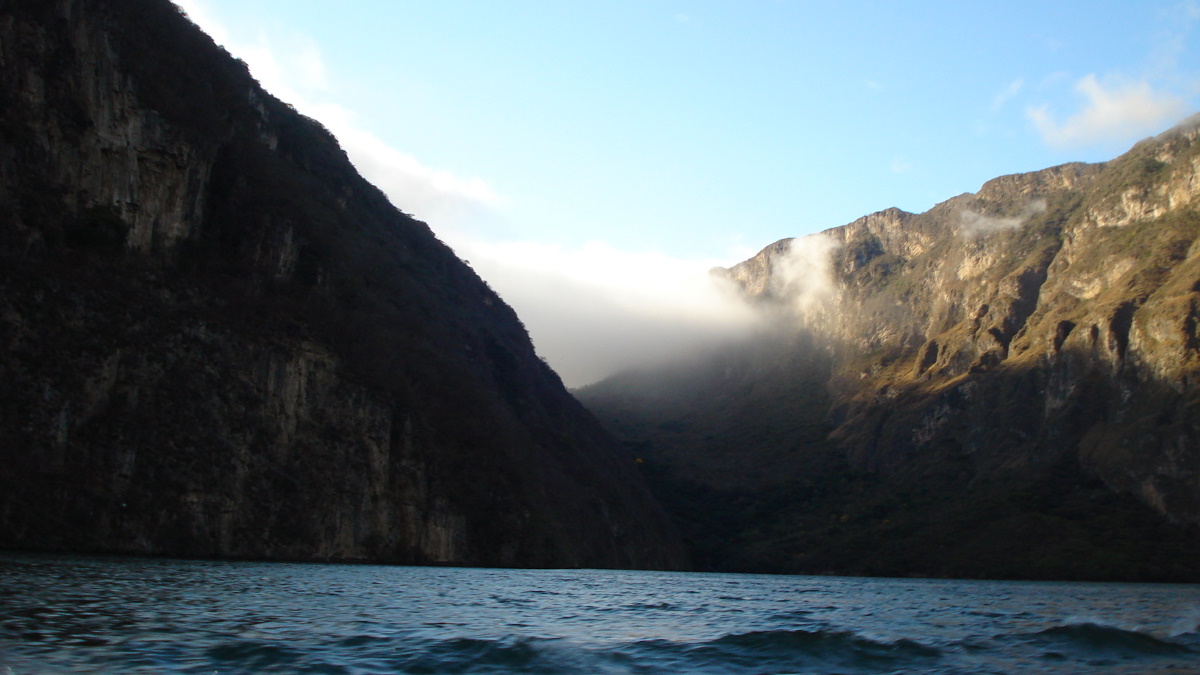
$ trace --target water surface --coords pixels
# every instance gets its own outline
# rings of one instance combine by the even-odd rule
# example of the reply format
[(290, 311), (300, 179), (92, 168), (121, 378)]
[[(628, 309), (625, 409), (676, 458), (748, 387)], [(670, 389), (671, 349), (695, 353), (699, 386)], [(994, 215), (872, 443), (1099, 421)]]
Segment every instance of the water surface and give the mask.
[(512, 570), (224, 562), (0, 554), (0, 675), (69, 672), (158, 673), (683, 673), (1200, 673), (1200, 586), (950, 581), (573, 570)]

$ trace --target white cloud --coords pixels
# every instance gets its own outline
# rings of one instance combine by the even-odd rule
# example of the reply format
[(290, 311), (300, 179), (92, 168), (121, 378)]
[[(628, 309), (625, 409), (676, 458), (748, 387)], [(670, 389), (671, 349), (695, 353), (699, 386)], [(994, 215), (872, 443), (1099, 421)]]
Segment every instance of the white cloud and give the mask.
[(1194, 74), (1185, 69), (1181, 71), (1179, 62), (1189, 54), (1189, 41), (1195, 24), (1200, 18), (1200, 4), (1192, 0), (1188, 0), (1163, 9), (1158, 12), (1159, 31), (1152, 37), (1154, 47), (1149, 59), (1149, 65), (1155, 73), (1168, 78), (1174, 78), (1182, 74), (1184, 78), (1194, 83)]
[(1075, 90), (1086, 99), (1080, 111), (1059, 123), (1047, 106), (1027, 108), (1026, 114), (1047, 144), (1057, 147), (1075, 147), (1108, 142), (1125, 142), (1160, 130), (1165, 126), (1183, 117), (1188, 109), (1185, 100), (1173, 94), (1154, 90), (1148, 82), (1115, 82), (1103, 83), (1092, 73), (1076, 82)]
[(624, 369), (667, 363), (746, 334), (754, 327), (754, 313), (724, 281), (708, 274), (716, 261), (684, 260), (657, 253), (623, 251), (596, 241), (577, 248), (529, 242), (485, 243), (475, 239), (455, 242), (455, 247), (516, 311), (528, 329), (539, 353), (554, 367), (568, 386), (582, 386)]
[(994, 111), (998, 110), (1019, 93), (1025, 84), (1023, 78), (1017, 78), (1010, 83), (1005, 89), (1000, 92), (993, 98), (992, 109)]
[(173, 0), (174, 4), (185, 12), (192, 22), (196, 24), (218, 43), (224, 45), (229, 42), (229, 36), (223, 25), (215, 19), (205, 3), (201, 0)]
[(893, 158), (890, 163), (889, 167), (891, 172), (897, 174), (902, 174), (909, 173), (912, 169), (911, 163), (901, 158)]
[(276, 37), (260, 30), (253, 43), (225, 45), (232, 53), (246, 61), (255, 77), (265, 89), (277, 97), (299, 107), (309, 102), (309, 97), (330, 90), (327, 71), (319, 45), (309, 36), (296, 32)]
[(219, 21), (202, 0), (179, 0), (175, 3), (188, 14), (189, 18), (232, 54), (244, 60), (254, 76), (268, 92), (293, 106), (300, 112), (321, 122), (335, 135), (360, 173), (383, 191), (398, 208), (430, 222), (435, 227), (454, 229), (501, 206), (504, 200), (488, 182), (477, 177), (464, 178), (448, 171), (427, 166), (415, 157), (394, 148), (356, 123), (353, 113), (328, 99), (331, 94), (328, 71), (317, 42), (304, 34), (292, 33), (281, 38), (259, 32), (253, 41), (239, 41), (224, 24)]
[(429, 221), (432, 225), (452, 230), (474, 218), (480, 218), (488, 211), (502, 207), (505, 199), (487, 182), (478, 178), (463, 178), (448, 171), (428, 167), (412, 156), (390, 146), (380, 138), (356, 124), (353, 113), (339, 105), (326, 103), (310, 107), (302, 112), (322, 121), (337, 138), (360, 173), (383, 191), (398, 208)]
[(772, 275), (773, 291), (780, 296), (789, 298), (801, 321), (814, 326), (823, 311), (837, 296), (837, 288), (832, 275), (832, 252), (842, 244), (824, 232), (791, 239), (787, 253), (772, 261)]
[(521, 241), (491, 242), (468, 234), (473, 224), (493, 218), (506, 201), (487, 181), (429, 167), (411, 155), (397, 150), (357, 123), (354, 113), (331, 100), (330, 78), (317, 43), (299, 34), (280, 39), (260, 32), (252, 42), (238, 42), (200, 0), (182, 0), (178, 3), (195, 22), (234, 55), (244, 59), (263, 87), (304, 114), (320, 121), (335, 135), (360, 173), (383, 191), (398, 208), (422, 218), (512, 306), (526, 326), (539, 352), (558, 372), (568, 386), (580, 386), (625, 369), (663, 363), (747, 333), (753, 326), (752, 310), (707, 271), (720, 262), (683, 260), (655, 253), (630, 253), (596, 241), (577, 248)]
[(1006, 217), (990, 216), (969, 210), (962, 211), (959, 215), (959, 235), (968, 238), (982, 237), (997, 232), (1018, 229), (1030, 219), (1047, 211), (1047, 202), (1043, 199), (1035, 199), (1025, 205), (1016, 216)]
[(318, 45), (310, 37), (302, 36), (296, 59), (296, 64), (299, 72), (302, 76), (302, 81), (307, 87), (322, 90), (329, 89), (326, 67)]

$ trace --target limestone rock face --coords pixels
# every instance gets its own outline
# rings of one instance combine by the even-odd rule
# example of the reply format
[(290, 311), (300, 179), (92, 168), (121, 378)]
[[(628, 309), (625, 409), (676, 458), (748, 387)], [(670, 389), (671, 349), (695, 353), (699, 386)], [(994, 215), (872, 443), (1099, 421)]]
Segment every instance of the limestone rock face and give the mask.
[(228, 56), (165, 0), (17, 0), (0, 6), (0, 387), (0, 547), (238, 557), (520, 566), (678, 567), (686, 563), (677, 536), (646, 489), (634, 462), (572, 397), (538, 357), (516, 315), (423, 224), (398, 211), (356, 173), (329, 132), (262, 91), (241, 63)]
[[(834, 240), (827, 267), (834, 286), (817, 318), (802, 314), (799, 323), (820, 336), (834, 356), (830, 379), (832, 435), (855, 459), (872, 466), (894, 465), (932, 445), (954, 444), (981, 474), (1012, 468), (1071, 452), (1115, 489), (1136, 493), (1169, 518), (1200, 524), (1200, 435), (1196, 307), (1200, 300), (1200, 218), (1196, 211), (1200, 133), (1192, 120), (1104, 165), (1073, 164), (989, 181), (978, 193), (958, 196), (920, 215), (888, 210), (816, 236)], [(768, 296), (791, 250), (804, 243), (781, 241), (727, 272), (752, 298)], [(786, 292), (769, 300), (787, 303)]]

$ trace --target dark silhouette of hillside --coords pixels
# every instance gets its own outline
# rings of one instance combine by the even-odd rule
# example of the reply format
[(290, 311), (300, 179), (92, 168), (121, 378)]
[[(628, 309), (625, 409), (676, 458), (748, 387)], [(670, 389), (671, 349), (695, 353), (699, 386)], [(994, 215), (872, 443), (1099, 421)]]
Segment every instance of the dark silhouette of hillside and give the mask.
[(0, 344), (0, 547), (184, 555), (515, 566), (679, 567), (685, 562), (676, 536), (628, 456), (573, 398), (536, 354), (518, 317), (422, 223), (404, 214), (355, 172), (334, 137), (261, 89), (246, 70), (164, 0), (20, 0), (0, 3)]

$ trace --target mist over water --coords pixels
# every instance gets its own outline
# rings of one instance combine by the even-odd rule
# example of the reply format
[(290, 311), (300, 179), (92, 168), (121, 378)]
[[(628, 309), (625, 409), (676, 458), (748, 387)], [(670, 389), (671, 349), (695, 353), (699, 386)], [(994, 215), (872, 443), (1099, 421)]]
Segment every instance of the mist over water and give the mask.
[(218, 562), (0, 554), (0, 666), (4, 674), (85, 672), (144, 673), (638, 673), (1118, 673), (1193, 672), (1200, 659), (1200, 586), (987, 582), (573, 570), (512, 570)]

